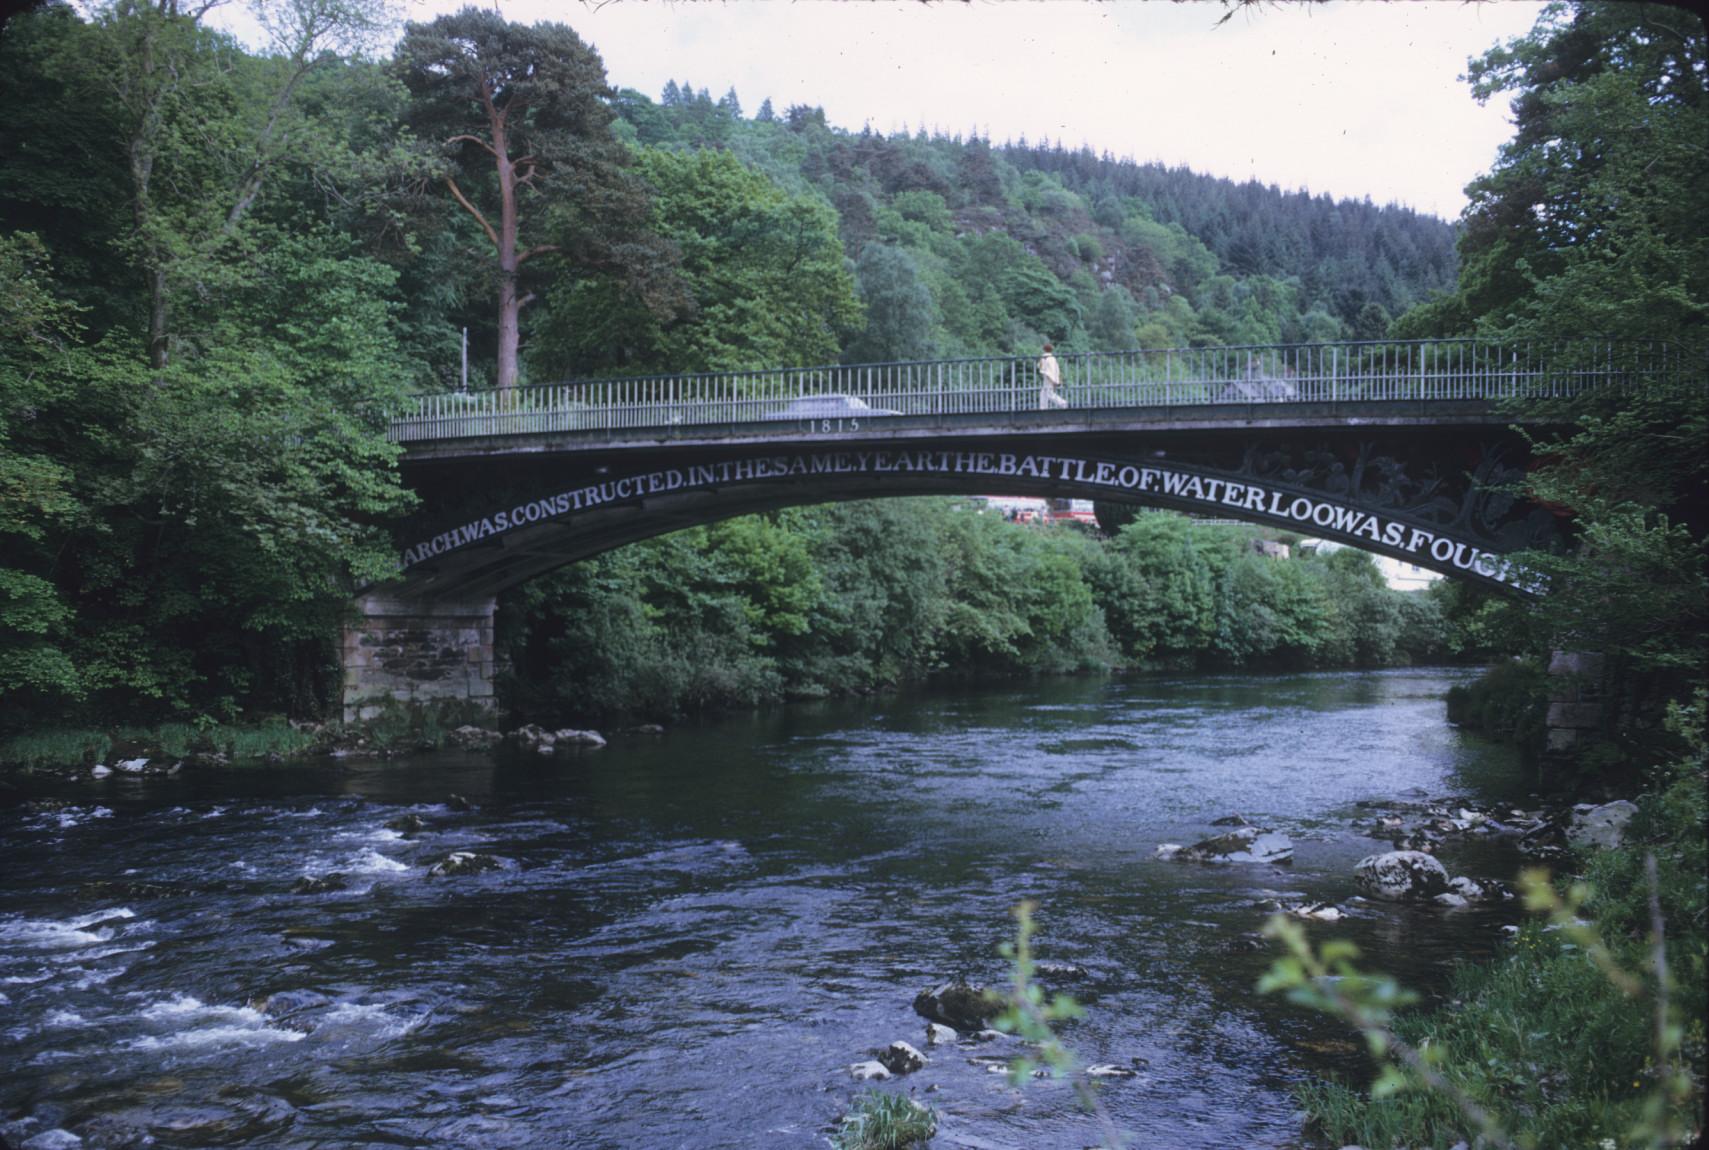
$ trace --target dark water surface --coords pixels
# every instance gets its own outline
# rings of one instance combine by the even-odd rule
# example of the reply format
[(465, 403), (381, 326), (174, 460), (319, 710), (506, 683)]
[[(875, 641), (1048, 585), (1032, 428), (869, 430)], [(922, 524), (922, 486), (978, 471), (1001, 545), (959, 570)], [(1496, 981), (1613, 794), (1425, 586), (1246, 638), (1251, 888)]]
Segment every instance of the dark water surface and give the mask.
[[(1066, 986), (1089, 1010), (1064, 1036), (1085, 1059), (1147, 1066), (1101, 1092), (1114, 1119), (1139, 1147), (1282, 1147), (1299, 1138), (1289, 1083), (1337, 1065), (1365, 1074), (1340, 1027), (1253, 994), (1271, 954), (1251, 948), (1265, 896), (1339, 900), (1353, 917), (1312, 933), (1356, 938), (1373, 963), (1438, 992), (1452, 958), (1488, 954), (1511, 911), (1412, 909), (1351, 903), (1353, 863), (1386, 845), (1359, 834), (1353, 802), (1420, 791), (1490, 800), (1523, 790), (1516, 764), (1446, 725), (1442, 693), (1467, 672), (1429, 669), (1362, 674), (1073, 681), (792, 708), (654, 735), (616, 735), (604, 751), (524, 760), (444, 753), (363, 765), (322, 765), (56, 785), (68, 810), (0, 809), (0, 1132), (41, 1145), (132, 1146), (372, 1147), (819, 1147), (856, 1091), (846, 1066), (898, 1037), (925, 1046), (912, 995), (948, 974), (999, 982), (1017, 900), (1039, 901), (1039, 957), (1084, 965), (1091, 978)], [(940, 1147), (1080, 1148), (1098, 1137), (1060, 1083), (1017, 1088), (967, 1059), (1013, 1047), (933, 1048), (928, 1068), (885, 1088), (913, 1091), (941, 1111)], [(1159, 842), (1193, 842), (1234, 810), (1296, 839), (1293, 866), (1212, 867), (1154, 860)], [(1493, 843), (1463, 843), (1442, 849), (1451, 872), (1511, 879), (1516, 864)], [(428, 877), (431, 863), (460, 848), (494, 854), (503, 868), (466, 877)], [(300, 876), (345, 873), (343, 893), (291, 894)], [(383, 826), (410, 811), (426, 824), (411, 838)], [(453, 792), (476, 804), (472, 813), (444, 805)]]

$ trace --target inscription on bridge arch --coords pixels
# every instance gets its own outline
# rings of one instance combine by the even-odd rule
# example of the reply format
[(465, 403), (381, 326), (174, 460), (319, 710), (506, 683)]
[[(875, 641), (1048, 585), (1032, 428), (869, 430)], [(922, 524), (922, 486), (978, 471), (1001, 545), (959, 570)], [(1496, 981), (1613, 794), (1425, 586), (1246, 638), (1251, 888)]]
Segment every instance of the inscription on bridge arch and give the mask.
[(408, 547), (400, 557), (400, 570), (505, 532), (597, 508), (666, 494), (814, 477), (933, 475), (1012, 479), (1153, 498), (1202, 513), (1253, 517), (1369, 543), (1375, 548), (1414, 557), (1423, 565), (1455, 569), (1533, 594), (1543, 589), (1536, 576), (1500, 554), (1399, 519), (1259, 481), (1207, 475), (1185, 468), (1068, 455), (951, 450), (841, 450), (780, 454), (662, 468), (589, 483), (492, 512)]

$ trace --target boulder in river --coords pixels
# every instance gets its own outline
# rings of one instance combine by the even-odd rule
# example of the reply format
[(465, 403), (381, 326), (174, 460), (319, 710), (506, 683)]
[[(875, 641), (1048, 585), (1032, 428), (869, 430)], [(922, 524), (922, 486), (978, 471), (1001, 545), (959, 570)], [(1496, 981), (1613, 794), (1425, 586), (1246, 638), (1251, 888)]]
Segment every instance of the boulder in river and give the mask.
[(606, 741), (598, 732), (590, 730), (580, 730), (565, 728), (553, 732), (555, 747), (560, 748), (580, 746), (598, 749), (606, 746)]
[(543, 753), (551, 753), (555, 742), (555, 733), (533, 724), (527, 724), (508, 733), (505, 737), (524, 750), (531, 750)]
[(1290, 916), (1312, 921), (1335, 922), (1345, 917), (1345, 913), (1330, 903), (1320, 902), (1310, 902), (1287, 906), (1284, 911)]
[(330, 1005), (332, 1000), (325, 995), (315, 991), (304, 989), (292, 989), (278, 992), (268, 995), (250, 999), (248, 1006), (275, 1019), (287, 1019)]
[(119, 771), (129, 773), (140, 773), (144, 771), (150, 761), (147, 757), (140, 757), (132, 759), (119, 760), (114, 764)]
[(1113, 1064), (1093, 1064), (1086, 1068), (1087, 1077), (1098, 1078), (1123, 1079), (1136, 1077), (1138, 1072), (1134, 1069)]
[(306, 895), (336, 892), (345, 890), (348, 884), (343, 873), (333, 872), (324, 875), (316, 876), (305, 875), (296, 880), (291, 889), (291, 893)]
[(905, 1075), (923, 1068), (930, 1061), (924, 1054), (907, 1042), (898, 1040), (893, 1042), (877, 1055), (877, 1060), (890, 1072), (897, 1075)]
[(853, 1078), (857, 1081), (883, 1081), (891, 1078), (892, 1074), (886, 1067), (876, 1060), (870, 1060), (850, 1065), (849, 1070)]
[(462, 749), (481, 751), (490, 749), (499, 743), (504, 737), (501, 732), (472, 725), (463, 725), (451, 731), (447, 736), (447, 742), (454, 747)]
[(1166, 851), (1167, 843), (1157, 849), (1160, 855), (1181, 860), (1217, 863), (1283, 863), (1292, 861), (1294, 845), (1287, 836), (1255, 826), (1244, 826), (1224, 834), (1206, 839), (1187, 847)]
[(399, 832), (407, 836), (421, 832), (424, 828), (423, 820), (415, 813), (409, 812), (387, 821), (384, 825), (388, 829)]
[(1212, 821), (1211, 826), (1228, 826), (1241, 827), (1254, 825), (1242, 815), (1235, 813)]
[(474, 874), (501, 867), (499, 860), (493, 856), (476, 852), (464, 851), (455, 851), (430, 867), (427, 873), (431, 876), (450, 876)]
[(961, 1031), (979, 1031), (1000, 1012), (1000, 1004), (983, 986), (971, 985), (958, 979), (921, 991), (914, 1000), (913, 1007), (917, 1014), (930, 1021), (941, 1023)]
[(1073, 963), (1046, 960), (1035, 962), (1034, 972), (1041, 977), (1053, 980), (1080, 980), (1088, 977), (1088, 971), (1083, 967)]
[(1450, 879), (1446, 895), (1436, 897), (1439, 902), (1446, 896), (1454, 896), (1464, 900), (1464, 904), (1473, 904), (1502, 901), (1504, 887), (1500, 884), (1491, 882), (1486, 884), (1463, 876), (1455, 876)]
[(1432, 856), (1423, 852), (1406, 850), (1386, 852), (1364, 858), (1355, 866), (1355, 882), (1362, 890), (1376, 898), (1392, 901), (1426, 901), (1449, 890), (1449, 875), (1441, 863)]
[(1627, 825), (1637, 812), (1636, 804), (1626, 800), (1618, 800), (1598, 806), (1583, 806), (1575, 808), (1571, 824), (1567, 830), (1567, 839), (1573, 847), (1581, 849), (1591, 848), (1612, 849), (1622, 844)]
[(954, 1028), (935, 1022), (927, 1022), (926, 1027), (926, 1041), (928, 1046), (935, 1046), (955, 1043), (958, 1037), (958, 1033)]
[(91, 769), (91, 776), (96, 779), (105, 778), (113, 773), (112, 769), (102, 764), (95, 764)]

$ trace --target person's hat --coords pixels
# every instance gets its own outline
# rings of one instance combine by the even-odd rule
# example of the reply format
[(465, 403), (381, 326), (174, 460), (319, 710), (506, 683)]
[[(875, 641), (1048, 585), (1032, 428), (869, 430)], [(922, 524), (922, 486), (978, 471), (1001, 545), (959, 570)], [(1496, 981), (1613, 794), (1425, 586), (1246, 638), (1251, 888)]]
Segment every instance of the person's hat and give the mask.
[(1053, 345), (1047, 341), (1043, 346), (1043, 351), (1048, 352), (1053, 351)]

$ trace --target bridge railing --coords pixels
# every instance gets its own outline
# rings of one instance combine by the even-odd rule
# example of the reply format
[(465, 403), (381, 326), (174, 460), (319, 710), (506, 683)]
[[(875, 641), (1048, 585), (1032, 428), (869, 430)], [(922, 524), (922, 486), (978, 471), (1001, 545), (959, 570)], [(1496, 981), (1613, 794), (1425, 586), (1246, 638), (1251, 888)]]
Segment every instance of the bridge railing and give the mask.
[[(1150, 349), (1059, 356), (1063, 397), (1072, 408), (1129, 408), (1240, 404), (1335, 403), (1376, 400), (1492, 400), (1513, 397), (1568, 397), (1592, 390), (1638, 389), (1676, 378), (1687, 363), (1677, 348), (1661, 343), (1587, 343), (1547, 348), (1469, 340)], [(768, 424), (821, 425), (827, 430), (890, 417), (1022, 413), (1045, 407), (1038, 358), (984, 358), (586, 380), (497, 391), (417, 395), (390, 422), (390, 438), (399, 442), (542, 433), (667, 429), (696, 425)]]

